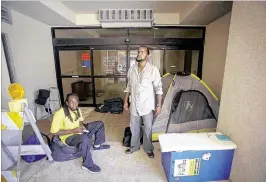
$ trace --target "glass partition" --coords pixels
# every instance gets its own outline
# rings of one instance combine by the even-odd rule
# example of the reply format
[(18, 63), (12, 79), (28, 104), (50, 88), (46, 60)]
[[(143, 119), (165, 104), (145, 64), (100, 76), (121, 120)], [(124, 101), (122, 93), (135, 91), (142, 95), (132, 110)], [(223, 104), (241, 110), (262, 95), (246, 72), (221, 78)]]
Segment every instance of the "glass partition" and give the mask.
[(96, 104), (103, 104), (105, 99), (109, 99), (119, 97), (124, 98), (124, 91), (126, 87), (126, 78), (95, 78), (95, 90), (96, 100)]
[(127, 51), (125, 50), (93, 50), (93, 54), (94, 70), (94, 75), (126, 75), (127, 55)]

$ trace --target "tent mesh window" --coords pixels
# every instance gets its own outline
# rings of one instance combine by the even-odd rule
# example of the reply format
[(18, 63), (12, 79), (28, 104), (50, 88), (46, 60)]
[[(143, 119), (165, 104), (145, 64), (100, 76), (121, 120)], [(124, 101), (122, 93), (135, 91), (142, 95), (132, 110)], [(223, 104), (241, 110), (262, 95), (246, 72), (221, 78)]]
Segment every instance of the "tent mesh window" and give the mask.
[(171, 112), (168, 123), (175, 124), (179, 124), (191, 121), (209, 119), (216, 119), (212, 110), (205, 95), (200, 92), (196, 90), (190, 90), (188, 91), (181, 91), (177, 93), (176, 94), (173, 100), (171, 108)]

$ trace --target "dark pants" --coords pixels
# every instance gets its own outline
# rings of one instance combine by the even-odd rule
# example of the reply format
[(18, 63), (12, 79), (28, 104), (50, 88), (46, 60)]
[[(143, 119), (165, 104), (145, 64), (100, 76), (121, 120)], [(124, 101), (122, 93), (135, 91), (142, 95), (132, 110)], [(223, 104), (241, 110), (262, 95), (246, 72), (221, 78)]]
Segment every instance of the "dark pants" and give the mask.
[(95, 138), (94, 145), (99, 145), (105, 142), (105, 134), (104, 123), (101, 121), (94, 121), (96, 122), (89, 123), (85, 125), (85, 126), (89, 132), (87, 133), (80, 134), (76, 134), (71, 136), (66, 139), (66, 144), (71, 146), (75, 146), (81, 149), (82, 151), (83, 162), (83, 166), (87, 167), (92, 167), (94, 164), (94, 162), (93, 162), (90, 149), (92, 141), (92, 137), (95, 133)]

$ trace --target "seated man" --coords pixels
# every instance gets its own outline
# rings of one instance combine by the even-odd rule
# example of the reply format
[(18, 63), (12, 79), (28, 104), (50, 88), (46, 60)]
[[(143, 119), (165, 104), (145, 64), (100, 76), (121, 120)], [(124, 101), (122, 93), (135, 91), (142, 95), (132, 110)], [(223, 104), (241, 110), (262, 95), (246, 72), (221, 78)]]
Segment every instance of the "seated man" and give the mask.
[(70, 146), (74, 146), (78, 147), (82, 150), (82, 154), (83, 160), (82, 169), (87, 170), (92, 173), (97, 173), (101, 171), (100, 167), (93, 163), (90, 149), (92, 140), (92, 137), (95, 133), (95, 141), (93, 146), (93, 150), (107, 149), (111, 147), (108, 145), (102, 145), (105, 141), (105, 136), (104, 125), (102, 121), (97, 121), (83, 125), (83, 119), (82, 114), (78, 106), (78, 95), (73, 93), (67, 94), (65, 105), (59, 110), (55, 113), (53, 119), (50, 132), (54, 134), (54, 135), (58, 135), (62, 142)]

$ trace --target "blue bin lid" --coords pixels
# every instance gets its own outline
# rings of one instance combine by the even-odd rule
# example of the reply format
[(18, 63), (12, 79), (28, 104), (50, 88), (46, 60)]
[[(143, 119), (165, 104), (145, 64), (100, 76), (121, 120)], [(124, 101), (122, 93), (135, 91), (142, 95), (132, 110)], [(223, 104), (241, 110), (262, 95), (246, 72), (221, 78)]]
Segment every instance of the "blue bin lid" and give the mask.
[(210, 133), (170, 133), (159, 135), (159, 141), (162, 153), (163, 152), (171, 152), (175, 151), (177, 152), (190, 151), (211, 150), (226, 150), (233, 149), (237, 148), (237, 145), (228, 137), (219, 132), (212, 132)]

